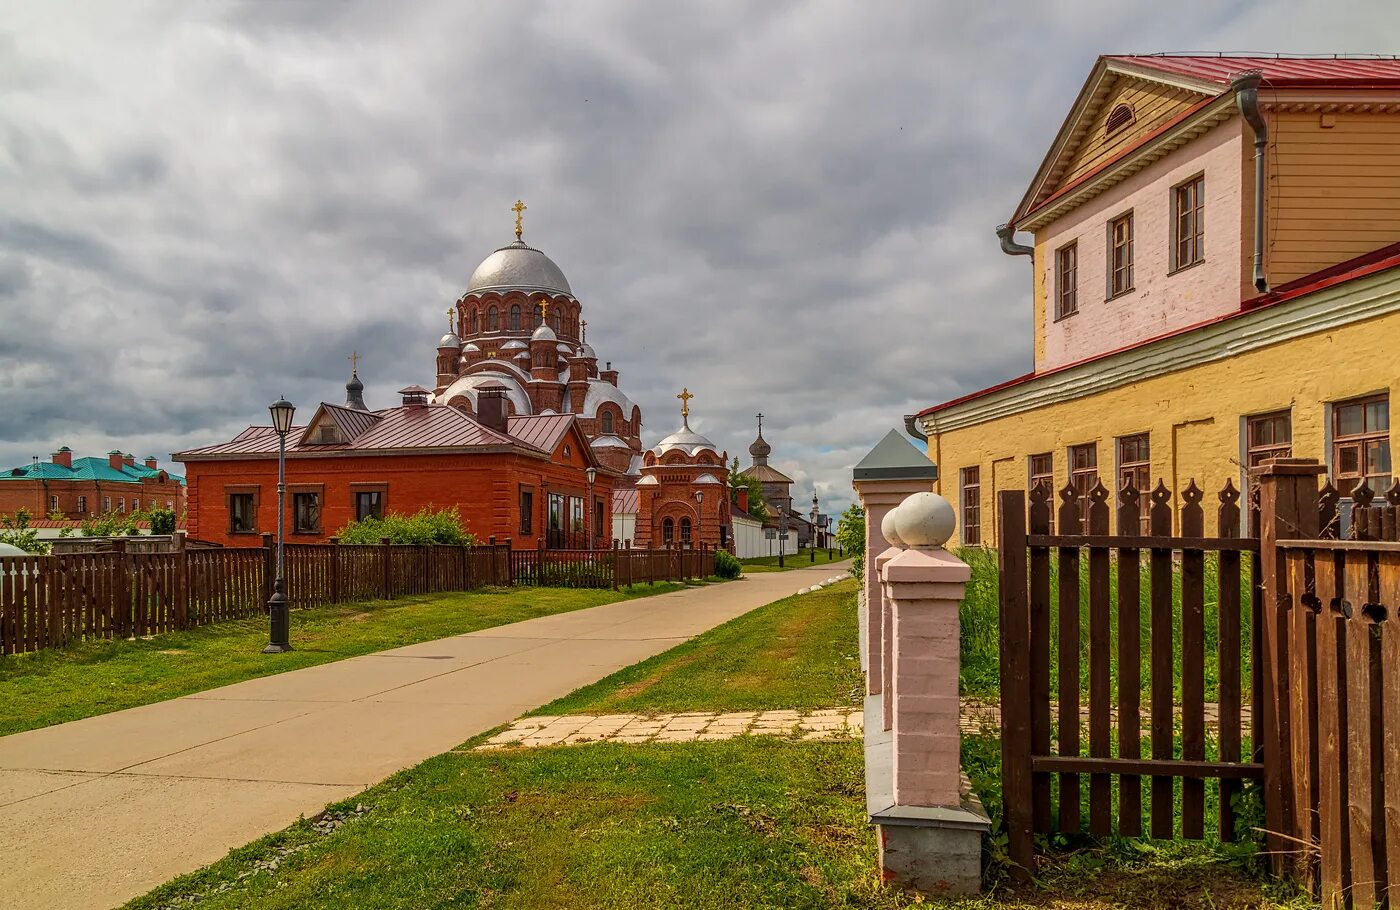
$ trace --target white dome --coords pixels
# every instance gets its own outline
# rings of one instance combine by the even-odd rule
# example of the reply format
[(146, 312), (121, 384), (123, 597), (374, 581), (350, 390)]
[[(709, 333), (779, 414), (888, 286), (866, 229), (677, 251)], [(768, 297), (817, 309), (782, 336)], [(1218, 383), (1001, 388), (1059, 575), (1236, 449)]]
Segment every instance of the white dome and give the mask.
[(624, 419), (630, 420), (635, 404), (616, 386), (609, 382), (595, 378), (590, 378), (582, 409), (582, 415), (588, 417), (596, 417), (599, 407), (606, 402), (616, 403), (622, 411)]
[(516, 290), (529, 291), (544, 291), (572, 296), (571, 288), (559, 267), (542, 252), (526, 245), (520, 240), (494, 251), (474, 270), (467, 287), (467, 293)]
[(447, 348), (456, 348), (461, 345), (461, 341), (455, 333), (450, 332), (442, 336), (438, 344), (438, 349)]
[(516, 415), (528, 415), (533, 413), (529, 397), (521, 383), (513, 376), (508, 373), (495, 371), (486, 371), (460, 377), (441, 394), (434, 398), (435, 403), (450, 404), (453, 398), (466, 395), (472, 403), (473, 409), (478, 408), (477, 389), (486, 383), (496, 383), (505, 387), (508, 399), (514, 406)]
[(481, 349), (475, 342), (468, 342), (463, 349), (463, 353), (479, 353)]
[(696, 484), (715, 485), (722, 483), (714, 474), (708, 473), (704, 473), (695, 478), (696, 479), (692, 482)]
[(547, 341), (555, 341), (557, 337), (554, 332), (547, 323), (542, 322), (540, 326), (535, 329), (532, 335), (532, 340)]
[(558, 352), (567, 356), (573, 356), (573, 348), (567, 343), (560, 342), (556, 347)]
[(581, 346), (579, 356), (584, 358), (597, 359), (596, 354), (592, 346), (585, 342)]
[(524, 342), (517, 339), (512, 339), (501, 346), (501, 351), (524, 350), (528, 349), (528, 345)]
[(628, 444), (620, 438), (614, 435), (606, 434), (598, 437), (592, 441), (591, 445), (595, 448), (629, 448)]
[(659, 456), (674, 449), (679, 449), (683, 451), (689, 456), (693, 456), (706, 449), (718, 454), (718, 450), (713, 442), (706, 437), (693, 431), (686, 425), (676, 432), (664, 438), (653, 448), (653, 452)]

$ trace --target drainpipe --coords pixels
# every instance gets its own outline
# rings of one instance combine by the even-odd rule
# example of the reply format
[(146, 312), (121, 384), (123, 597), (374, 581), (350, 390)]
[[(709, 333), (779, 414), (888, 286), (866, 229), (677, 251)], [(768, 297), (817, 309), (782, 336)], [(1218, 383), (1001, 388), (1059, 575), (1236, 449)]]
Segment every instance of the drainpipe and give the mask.
[(997, 225), (996, 234), (1000, 240), (1001, 250), (1008, 255), (1018, 255), (1031, 256), (1033, 264), (1034, 247), (1014, 242), (1014, 230), (1010, 224)]
[(1254, 132), (1255, 190), (1253, 281), (1256, 289), (1262, 293), (1269, 289), (1263, 266), (1266, 167), (1265, 156), (1268, 139), (1268, 130), (1258, 104), (1258, 90), (1262, 77), (1261, 71), (1255, 70), (1244, 72), (1235, 77), (1231, 84), (1242, 116)]
[(904, 423), (907, 434), (926, 443), (928, 436), (919, 429), (917, 415), (904, 415)]

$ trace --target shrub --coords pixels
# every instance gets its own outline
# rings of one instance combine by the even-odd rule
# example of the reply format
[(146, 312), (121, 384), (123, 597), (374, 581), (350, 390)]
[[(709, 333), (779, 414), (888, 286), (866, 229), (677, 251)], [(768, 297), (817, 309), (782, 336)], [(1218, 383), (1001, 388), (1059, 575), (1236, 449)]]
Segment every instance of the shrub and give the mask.
[(734, 556), (725, 550), (717, 550), (715, 556), (715, 572), (718, 577), (728, 579), (734, 579), (740, 577), (742, 569), (741, 562)]
[(382, 518), (371, 517), (351, 522), (339, 530), (338, 536), (342, 544), (379, 544), (384, 537), (394, 544), (437, 545), (475, 545), (478, 540), (463, 527), (457, 507), (448, 509), (430, 512), (430, 507), (425, 507), (412, 515), (391, 512)]
[(43, 555), (50, 552), (50, 545), (40, 540), (36, 530), (30, 528), (31, 514), (25, 509), (21, 508), (12, 516), (0, 516), (0, 543), (10, 544), (30, 554)]
[(163, 509), (155, 509), (149, 512), (149, 518), (151, 525), (151, 533), (157, 535), (170, 535), (175, 533), (177, 526), (177, 519), (176, 514), (173, 510)]
[(836, 538), (845, 551), (853, 556), (853, 563), (849, 573), (857, 579), (863, 579), (866, 538), (866, 518), (863, 509), (857, 504), (852, 504), (841, 516), (837, 524)]

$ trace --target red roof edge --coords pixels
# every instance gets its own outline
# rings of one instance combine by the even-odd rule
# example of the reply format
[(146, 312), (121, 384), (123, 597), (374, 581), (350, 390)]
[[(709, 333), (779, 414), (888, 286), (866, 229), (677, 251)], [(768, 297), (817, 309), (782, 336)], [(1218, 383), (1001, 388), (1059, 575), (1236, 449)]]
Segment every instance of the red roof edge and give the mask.
[(1241, 303), (1238, 311), (1199, 322), (1042, 372), (1031, 372), (983, 389), (928, 407), (915, 416), (923, 417), (1038, 378), (1052, 375), (1213, 325), (1377, 273), (1400, 267), (1400, 243), (1395, 243), (1355, 258), (1301, 277)]

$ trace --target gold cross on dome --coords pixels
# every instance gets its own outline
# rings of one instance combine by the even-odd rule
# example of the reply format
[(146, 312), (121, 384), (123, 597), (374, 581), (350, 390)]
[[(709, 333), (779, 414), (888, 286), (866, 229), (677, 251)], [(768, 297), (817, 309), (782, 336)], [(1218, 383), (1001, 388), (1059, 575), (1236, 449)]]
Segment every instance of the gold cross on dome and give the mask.
[(541, 301), (540, 305), (542, 317), (542, 322), (548, 322), (548, 314), (550, 302), (547, 298)]
[(518, 241), (521, 241), (523, 236), (523, 212), (528, 209), (519, 198), (511, 210), (515, 212), (515, 233)]
[(586, 342), (586, 333), (587, 323), (586, 318), (580, 321), (582, 333), (581, 341)]
[(454, 313), (454, 308), (450, 308), (445, 312), (448, 319), (449, 332), (454, 331), (454, 323), (453, 319)]
[(357, 372), (358, 355), (357, 351), (352, 351), (352, 355), (348, 358), (352, 361), (352, 372)]
[(684, 419), (688, 419), (689, 410), (688, 405), (689, 401), (695, 397), (692, 393), (689, 393), (688, 388), (683, 388), (683, 392), (675, 396), (682, 401), (682, 407), (681, 412)]

